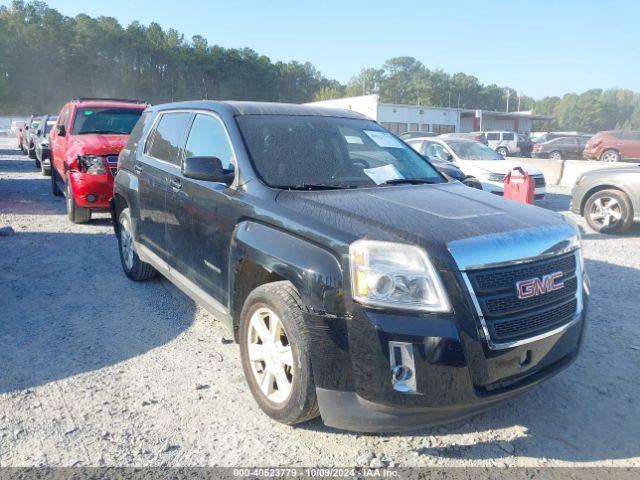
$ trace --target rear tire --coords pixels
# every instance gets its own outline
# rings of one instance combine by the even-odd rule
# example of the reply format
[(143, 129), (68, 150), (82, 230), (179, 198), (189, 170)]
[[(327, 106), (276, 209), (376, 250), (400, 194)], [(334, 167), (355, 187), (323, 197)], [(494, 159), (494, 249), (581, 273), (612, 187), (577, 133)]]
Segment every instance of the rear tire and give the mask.
[(558, 151), (552, 151), (549, 155), (549, 159), (558, 160), (562, 160), (562, 153)]
[(57, 182), (58, 176), (56, 169), (53, 167), (53, 163), (52, 161), (51, 172), (51, 186), (52, 194), (57, 197), (59, 197), (63, 196), (63, 193), (59, 187)]
[(259, 407), (270, 417), (282, 423), (290, 425), (306, 422), (318, 416), (319, 412), (309, 352), (311, 348), (309, 334), (302, 312), (302, 303), (297, 291), (289, 281), (280, 281), (259, 286), (248, 295), (241, 312), (239, 337), (241, 358), (245, 376), (251, 392)]
[(620, 153), (618, 151), (609, 149), (611, 150), (606, 150), (602, 153), (600, 157), (600, 161), (605, 162), (619, 162), (621, 159)]
[(78, 206), (76, 203), (68, 176), (67, 175), (66, 188), (65, 192), (66, 200), (67, 212), (68, 218), (71, 222), (79, 224), (89, 222), (91, 218), (91, 209)]
[(498, 147), (495, 151), (499, 154), (504, 158), (505, 158), (508, 156), (509, 152), (507, 148), (505, 147)]
[(607, 234), (622, 233), (628, 230), (632, 226), (634, 214), (632, 205), (629, 199), (625, 193), (619, 190), (609, 190), (600, 190), (587, 199), (584, 209), (584, 215), (589, 226), (594, 230), (598, 232)]
[(37, 154), (35, 157), (35, 165), (37, 169), (41, 169), (42, 168), (41, 161), (37, 158)]
[(120, 214), (118, 220), (118, 233), (117, 237), (118, 241), (119, 254), (123, 270), (126, 276), (132, 280), (137, 281), (143, 281), (154, 277), (157, 273), (154, 267), (147, 263), (140, 260), (139, 256), (135, 251), (135, 246), (133, 239), (129, 209), (125, 208)]

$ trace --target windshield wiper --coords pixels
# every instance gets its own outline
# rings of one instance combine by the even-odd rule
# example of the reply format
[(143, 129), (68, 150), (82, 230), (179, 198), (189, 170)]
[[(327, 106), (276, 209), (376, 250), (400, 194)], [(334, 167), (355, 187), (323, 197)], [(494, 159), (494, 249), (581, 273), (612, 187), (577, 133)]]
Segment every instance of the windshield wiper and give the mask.
[(408, 184), (430, 184), (441, 183), (433, 180), (424, 179), (420, 178), (398, 178), (396, 179), (391, 179), (386, 181), (381, 185), (387, 185)]
[(319, 184), (311, 183), (303, 183), (298, 185), (274, 185), (273, 188), (285, 189), (292, 190), (333, 190), (354, 188), (353, 186), (332, 184), (328, 184), (318, 183)]

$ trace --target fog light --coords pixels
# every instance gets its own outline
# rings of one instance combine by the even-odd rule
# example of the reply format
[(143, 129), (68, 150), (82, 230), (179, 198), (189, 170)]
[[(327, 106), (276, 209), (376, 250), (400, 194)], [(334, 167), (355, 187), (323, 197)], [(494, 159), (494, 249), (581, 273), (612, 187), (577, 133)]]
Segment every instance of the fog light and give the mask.
[(413, 350), (413, 345), (409, 343), (393, 341), (389, 343), (391, 374), (391, 380), (394, 390), (403, 393), (417, 393), (415, 373), (415, 366)]
[(96, 199), (96, 195), (92, 194), (90, 194), (86, 196), (86, 200), (91, 203), (95, 201)]

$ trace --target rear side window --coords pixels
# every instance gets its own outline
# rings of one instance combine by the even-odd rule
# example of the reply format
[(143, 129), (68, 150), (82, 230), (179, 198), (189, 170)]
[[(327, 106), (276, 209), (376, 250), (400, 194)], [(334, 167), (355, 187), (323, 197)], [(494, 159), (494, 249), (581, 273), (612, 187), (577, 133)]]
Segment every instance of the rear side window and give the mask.
[(491, 140), (489, 141), (495, 140), (499, 140), (499, 133), (487, 133), (486, 136), (487, 140)]
[(143, 133), (145, 123), (147, 120), (150, 114), (149, 112), (144, 112), (139, 119), (135, 125), (130, 135), (125, 148), (131, 151), (135, 150)]
[(619, 138), (626, 140), (636, 141), (640, 140), (640, 132), (626, 131), (628, 132), (621, 132)]
[(508, 132), (510, 133), (503, 133), (503, 140), (508, 141), (514, 140), (514, 133)]
[(220, 159), (224, 169), (229, 170), (233, 168), (233, 151), (230, 144), (224, 127), (218, 119), (209, 115), (197, 114), (192, 125), (186, 145), (184, 157), (216, 157)]
[(168, 113), (162, 114), (155, 128), (151, 133), (145, 148), (145, 154), (157, 159), (169, 162), (178, 165), (180, 156), (180, 149), (183, 143), (188, 124), (191, 114), (184, 112), (178, 113)]

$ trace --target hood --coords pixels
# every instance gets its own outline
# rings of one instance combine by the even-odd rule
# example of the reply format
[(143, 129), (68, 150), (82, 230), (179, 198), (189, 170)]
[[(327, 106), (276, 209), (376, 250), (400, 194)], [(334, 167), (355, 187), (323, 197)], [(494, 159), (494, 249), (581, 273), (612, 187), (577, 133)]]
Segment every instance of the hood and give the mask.
[(128, 141), (129, 135), (99, 134), (84, 134), (74, 136), (72, 141), (75, 143), (75, 146), (82, 150), (84, 154), (102, 155), (113, 154), (118, 154), (124, 147)]
[(494, 195), (453, 182), (433, 185), (393, 186), (347, 190), (315, 191), (308, 192), (294, 191), (284, 191), (278, 194), (276, 201), (279, 205), (298, 215), (299, 222), (312, 230), (327, 232), (333, 237), (346, 243), (362, 238), (402, 242), (422, 245), (433, 255), (446, 256), (447, 244), (452, 241), (473, 237), (531, 228), (567, 224), (562, 216), (544, 209), (504, 199)]
[(521, 162), (506, 159), (504, 160), (458, 160), (454, 163), (461, 165), (459, 166), (464, 169), (465, 166), (480, 169), (488, 173), (508, 174), (512, 170), (517, 167), (519, 167), (526, 171), (531, 175), (543, 175), (542, 171), (535, 167)]

